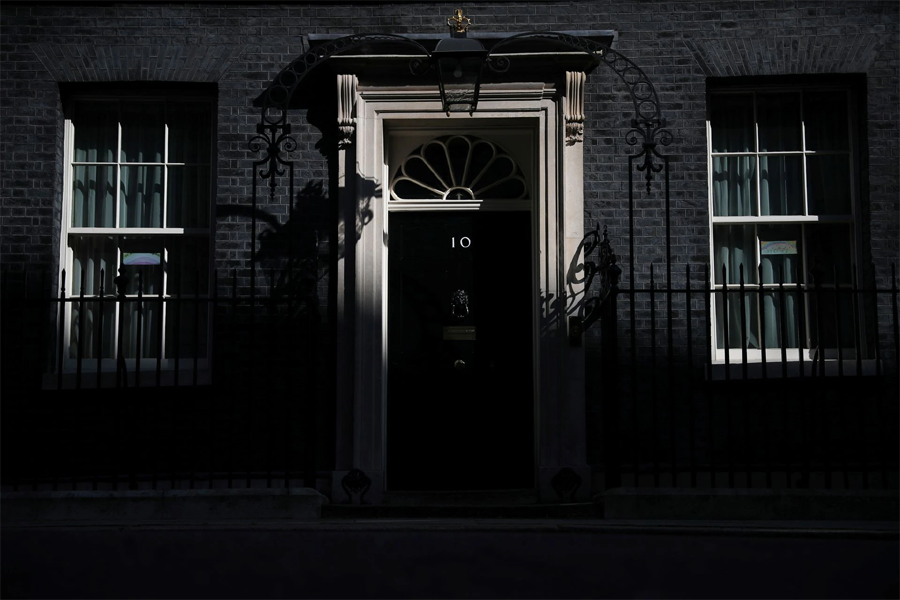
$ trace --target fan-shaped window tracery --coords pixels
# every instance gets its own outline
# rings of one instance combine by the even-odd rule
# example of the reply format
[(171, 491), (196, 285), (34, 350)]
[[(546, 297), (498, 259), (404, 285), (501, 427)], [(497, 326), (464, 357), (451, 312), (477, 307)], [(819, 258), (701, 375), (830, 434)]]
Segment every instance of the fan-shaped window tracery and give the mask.
[(433, 139), (420, 146), (407, 156), (394, 174), (390, 185), (391, 199), (396, 201), (411, 200), (440, 200), (455, 201), (478, 200), (519, 200), (528, 198), (527, 184), (521, 170), (513, 158), (497, 145), (489, 141), (469, 135), (449, 135)]

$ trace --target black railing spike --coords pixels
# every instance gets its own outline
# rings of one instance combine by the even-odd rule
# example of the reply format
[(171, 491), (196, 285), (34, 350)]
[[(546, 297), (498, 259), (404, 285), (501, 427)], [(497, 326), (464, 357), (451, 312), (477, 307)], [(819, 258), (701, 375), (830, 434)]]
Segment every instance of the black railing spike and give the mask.
[(730, 337), (728, 301), (728, 288), (727, 267), (725, 261), (722, 264), (722, 282), (723, 320), (724, 324), (723, 331), (723, 346), (725, 362), (725, 369), (724, 373), (726, 381), (730, 379)]
[[(876, 323), (873, 332), (875, 336), (874, 344), (873, 344), (875, 351), (875, 375), (881, 378), (881, 341), (878, 329), (877, 316), (876, 318)], [(875, 275), (875, 266), (873, 262), (871, 266), (870, 276), (872, 280), (872, 305), (877, 312), (878, 302), (878, 279)]]
[[(767, 360), (766, 353), (767, 343), (765, 329), (765, 299), (763, 279), (763, 267), (761, 263), (757, 266), (758, 286), (758, 296), (757, 301), (758, 305), (760, 325), (759, 330), (760, 337), (759, 344), (761, 350), (762, 378), (766, 380), (768, 376), (767, 367)], [(767, 477), (770, 477), (771, 473), (767, 473)]]
[(57, 389), (61, 391), (63, 384), (65, 344), (66, 285), (66, 278), (67, 276), (66, 269), (62, 269), (60, 285), (60, 304), (58, 312), (58, 336), (57, 345), (58, 349), (57, 380)]
[(135, 345), (135, 387), (140, 387), (141, 369), (143, 330), (143, 271), (138, 269), (137, 288), (137, 299), (136, 303), (137, 321)]
[[(161, 385), (162, 369), (162, 361), (164, 345), (163, 340), (163, 318), (157, 318), (157, 333), (156, 331), (157, 341), (156, 380), (157, 387)], [(165, 283), (165, 269), (160, 269), (159, 286), (158, 292), (159, 314), (161, 317), (165, 312), (165, 299), (164, 295)]]
[(898, 323), (898, 292), (898, 288), (895, 263), (891, 263), (891, 283), (892, 285), (891, 292), (892, 315), (894, 346), (894, 357), (895, 365), (900, 359), (900, 323)]
[(809, 296), (808, 289), (804, 288), (804, 283), (801, 279), (802, 270), (795, 267), (793, 277), (797, 283), (799, 316), (797, 321), (798, 349), (799, 366), (798, 371), (800, 379), (805, 376), (805, 360), (803, 351), (807, 344), (808, 332), (805, 325), (807, 311), (806, 306)]
[[(688, 381), (692, 382), (694, 378), (693, 339), (693, 323), (691, 273), (690, 263), (685, 264), (685, 303), (686, 311), (685, 315), (687, 344), (687, 365)], [(695, 428), (695, 395), (690, 394), (688, 406), (689, 440), (688, 444), (689, 448), (690, 481), (692, 489), (697, 487), (696, 443)]]
[(739, 299), (740, 321), (741, 334), (742, 378), (746, 380), (748, 373), (747, 365), (748, 361), (747, 358), (748, 342), (746, 306), (745, 288), (744, 263), (739, 263)]
[[(779, 345), (781, 348), (782, 370), (782, 378), (787, 379), (787, 344), (788, 338), (785, 327), (785, 310), (786, 300), (784, 284), (785, 283), (784, 266), (782, 263), (779, 270), (780, 281), (779, 284), (779, 299), (780, 309), (779, 313), (780, 321), (780, 328), (782, 340)], [(798, 352), (802, 352), (802, 345), (798, 339)]]
[[(99, 292), (98, 303), (98, 316), (97, 353), (97, 370), (96, 377), (98, 390), (101, 386), (102, 380), (103, 338), (104, 318), (105, 275), (105, 269), (101, 267), (100, 274)], [(96, 480), (95, 483), (94, 481), (96, 490)]]
[(84, 324), (85, 320), (84, 313), (84, 296), (86, 280), (86, 271), (82, 270), (80, 276), (79, 284), (78, 325), (77, 355), (76, 358), (76, 389), (81, 389), (82, 374), (84, 347)]

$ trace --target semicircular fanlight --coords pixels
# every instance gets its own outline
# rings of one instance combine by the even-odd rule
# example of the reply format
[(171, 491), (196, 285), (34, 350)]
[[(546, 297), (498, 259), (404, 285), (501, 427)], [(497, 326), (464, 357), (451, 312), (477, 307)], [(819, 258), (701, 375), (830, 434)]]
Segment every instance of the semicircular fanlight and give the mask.
[(417, 148), (405, 158), (391, 180), (390, 191), (392, 200), (515, 200), (527, 198), (527, 185), (521, 170), (512, 157), (495, 144), (486, 140), (466, 135), (450, 135), (432, 139)]

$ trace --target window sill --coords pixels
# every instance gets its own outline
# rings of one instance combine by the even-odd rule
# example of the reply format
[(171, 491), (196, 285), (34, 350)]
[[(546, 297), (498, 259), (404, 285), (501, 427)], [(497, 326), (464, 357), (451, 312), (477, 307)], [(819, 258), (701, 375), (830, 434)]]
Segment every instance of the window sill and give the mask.
[[(178, 377), (176, 383), (176, 372), (171, 369), (161, 371), (158, 382), (155, 369), (142, 370), (138, 381), (137, 374), (133, 370), (129, 370), (121, 387), (126, 388), (132, 388), (179, 387), (207, 385), (211, 384), (211, 370), (204, 365), (198, 368), (195, 382), (193, 367), (190, 365), (180, 368), (177, 373)], [(82, 373), (79, 387), (77, 372), (65, 372), (60, 375), (56, 373), (44, 374), (42, 381), (42, 389), (47, 390), (59, 389), (63, 390), (117, 388), (116, 371), (105, 371), (100, 374), (99, 380), (96, 372), (85, 369)]]
[(711, 368), (707, 373), (708, 380), (713, 381), (752, 379), (774, 379), (808, 377), (835, 377), (876, 376), (879, 372), (879, 361), (872, 359), (862, 359), (858, 364), (856, 358), (839, 360), (826, 358), (823, 365), (805, 357), (802, 363), (798, 360), (790, 359), (784, 363), (780, 359), (774, 360), (768, 358), (764, 366), (759, 357), (749, 358), (746, 365), (740, 361), (741, 357), (739, 351), (735, 359), (727, 365), (722, 361), (717, 360), (712, 363)]

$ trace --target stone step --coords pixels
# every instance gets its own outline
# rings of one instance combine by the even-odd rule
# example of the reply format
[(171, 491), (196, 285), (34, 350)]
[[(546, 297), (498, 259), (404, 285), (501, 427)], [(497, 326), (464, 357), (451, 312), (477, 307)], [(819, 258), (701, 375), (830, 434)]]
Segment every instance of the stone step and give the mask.
[(461, 504), (411, 505), (390, 504), (372, 505), (329, 504), (322, 507), (322, 518), (341, 519), (374, 519), (379, 518), (402, 519), (443, 518), (524, 519), (585, 519), (602, 518), (601, 506), (591, 503), (572, 503), (574, 504), (486, 505)]

